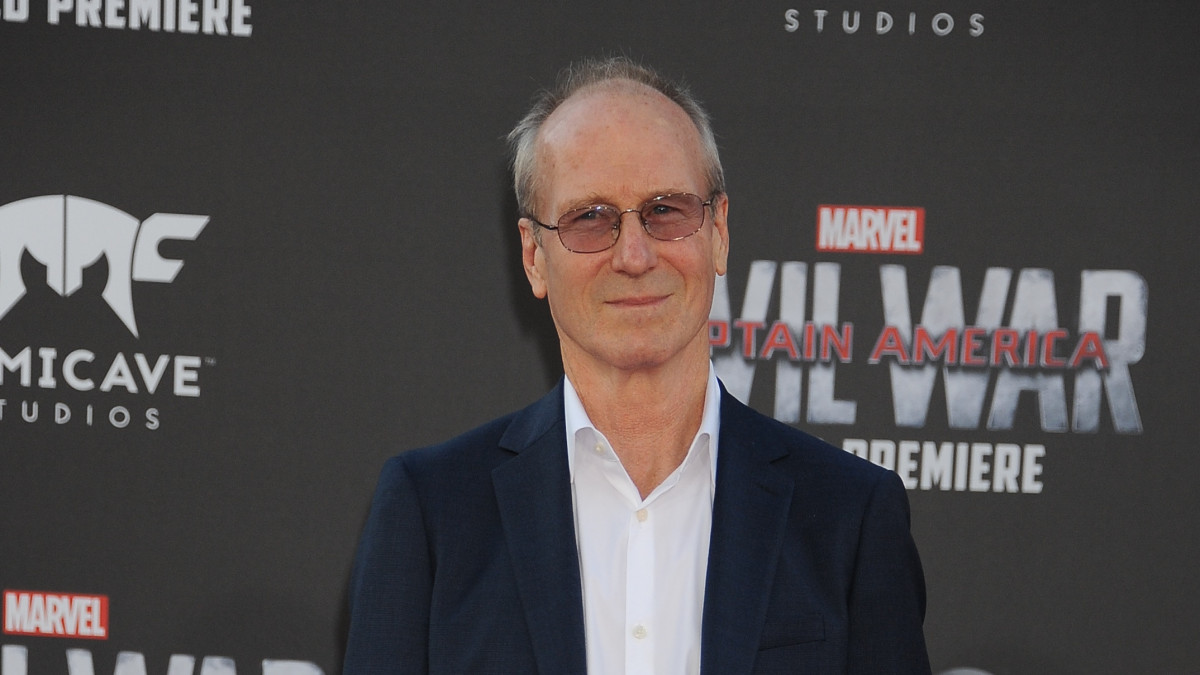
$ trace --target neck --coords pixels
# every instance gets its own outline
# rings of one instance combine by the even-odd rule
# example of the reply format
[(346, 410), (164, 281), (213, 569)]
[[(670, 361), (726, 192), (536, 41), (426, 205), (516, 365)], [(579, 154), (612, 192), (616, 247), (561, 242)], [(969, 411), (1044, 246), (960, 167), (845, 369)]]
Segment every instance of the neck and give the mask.
[(575, 388), (592, 423), (612, 444), (614, 450), (643, 498), (662, 482), (685, 458), (702, 420), (709, 368), (706, 352), (699, 358), (684, 359), (650, 368), (631, 370), (592, 366), (586, 361), (568, 359), (564, 352), (564, 370)]

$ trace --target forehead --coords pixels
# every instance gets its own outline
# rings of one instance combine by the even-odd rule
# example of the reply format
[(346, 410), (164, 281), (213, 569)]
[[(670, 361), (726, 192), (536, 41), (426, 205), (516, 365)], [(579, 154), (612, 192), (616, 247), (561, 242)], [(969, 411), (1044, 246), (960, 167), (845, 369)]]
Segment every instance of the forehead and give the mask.
[(545, 190), (544, 198), (552, 201), (579, 196), (561, 192), (593, 191), (600, 196), (615, 197), (614, 192), (637, 192), (667, 189), (692, 191), (703, 190), (703, 157), (699, 133), (691, 119), (678, 105), (659, 92), (640, 83), (617, 81), (594, 86), (578, 92), (563, 103), (547, 119), (539, 132), (536, 148), (538, 182)]

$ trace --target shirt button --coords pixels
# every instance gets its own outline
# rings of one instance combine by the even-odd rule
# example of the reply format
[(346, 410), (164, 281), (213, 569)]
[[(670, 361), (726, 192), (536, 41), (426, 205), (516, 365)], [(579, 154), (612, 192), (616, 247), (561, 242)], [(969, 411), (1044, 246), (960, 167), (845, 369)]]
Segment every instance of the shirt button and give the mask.
[(597, 443), (594, 448), (594, 450), (597, 454), (601, 454), (604, 453), (604, 448), (603, 444), (599, 443)]
[(645, 522), (648, 518), (648, 513), (647, 509), (643, 508), (636, 512), (636, 517), (639, 522)]
[(633, 637), (639, 640), (643, 639), (647, 637), (648, 633), (647, 629), (643, 625), (639, 624), (633, 628), (632, 633)]

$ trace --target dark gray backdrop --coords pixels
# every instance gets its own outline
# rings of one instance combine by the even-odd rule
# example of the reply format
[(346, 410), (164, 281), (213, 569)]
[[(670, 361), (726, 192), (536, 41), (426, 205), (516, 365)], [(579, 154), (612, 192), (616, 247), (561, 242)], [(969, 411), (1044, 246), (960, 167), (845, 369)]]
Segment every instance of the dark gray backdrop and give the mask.
[[(307, 661), (329, 674), (340, 670), (346, 584), (356, 540), (380, 464), (391, 454), (447, 437), (539, 397), (560, 374), (552, 325), (523, 278), (502, 138), (538, 89), (569, 59), (625, 53), (688, 81), (713, 114), (729, 181), (732, 242), (729, 299), (739, 318), (753, 261), (800, 262), (825, 263), (840, 265), (839, 319), (855, 326), (852, 358), (836, 366), (836, 396), (858, 403), (854, 424), (799, 424), (835, 443), (854, 438), (1045, 446), (1039, 494), (913, 489), (913, 526), (930, 586), (927, 635), (935, 671), (968, 665), (995, 673), (1187, 673), (1197, 666), (1197, 456), (1197, 360), (1186, 341), (1196, 334), (1199, 12), (1187, 4), (887, 2), (874, 4), (669, 2), (412, 4), (249, 1), (251, 36), (234, 36), (79, 26), (73, 11), (48, 24), (46, 3), (31, 0), (27, 20), (5, 6), (0, 28), (0, 206), (43, 195), (83, 196), (145, 220), (156, 213), (200, 214), (210, 221), (195, 241), (165, 241), (157, 251), (184, 264), (173, 283), (131, 282), (139, 333), (134, 337), (101, 296), (110, 278), (128, 273), (106, 257), (84, 270), (81, 290), (62, 298), (46, 284), (48, 262), (25, 252), (20, 263), (26, 293), (0, 320), (0, 346), (10, 358), (31, 346), (35, 382), (23, 387), (15, 370), (0, 375), (0, 588), (109, 596), (111, 632), (105, 641), (0, 634), (0, 644), (23, 647), (29, 673), (68, 673), (65, 649), (90, 649), (97, 673), (111, 672), (119, 651), (143, 653), (148, 673), (165, 672), (171, 654), (232, 657), (240, 672), (261, 672), (263, 659)], [(1119, 270), (1139, 274), (1148, 290), (1144, 355), (1128, 367), (1143, 430), (1118, 434), (1106, 397), (1095, 433), (1045, 431), (1033, 392), (1021, 395), (1012, 429), (950, 428), (940, 378), (923, 428), (897, 426), (887, 365), (867, 362), (884, 322), (879, 269), (904, 265), (915, 324), (935, 265), (960, 268), (967, 324), (973, 321), (987, 267), (1051, 271), (1059, 326), (1077, 335), (1082, 271)], [(924, 207), (925, 252), (916, 256), (817, 252), (816, 211), (821, 204)], [(99, 385), (114, 358), (197, 356), (199, 397)], [(94, 353), (77, 372), (91, 375), (98, 389), (76, 392), (59, 373), (54, 387), (38, 387), (39, 348)], [(772, 413), (776, 358), (758, 363), (750, 401)], [(0, 253), (26, 244), (8, 220), (0, 223)], [(1067, 409), (1082, 368), (1064, 370)], [(125, 429), (105, 421), (118, 405), (131, 414)], [(1108, 339), (1126, 307), (1109, 300)], [(843, 12), (861, 12), (857, 33), (842, 28)], [(954, 28), (939, 36), (931, 24), (944, 11)], [(891, 31), (876, 32), (877, 11), (894, 17)], [(777, 279), (767, 323), (780, 317)], [(71, 421), (55, 423), (55, 403), (71, 409)], [(990, 395), (1003, 368), (987, 368)], [(36, 401), (38, 420), (21, 416)]]

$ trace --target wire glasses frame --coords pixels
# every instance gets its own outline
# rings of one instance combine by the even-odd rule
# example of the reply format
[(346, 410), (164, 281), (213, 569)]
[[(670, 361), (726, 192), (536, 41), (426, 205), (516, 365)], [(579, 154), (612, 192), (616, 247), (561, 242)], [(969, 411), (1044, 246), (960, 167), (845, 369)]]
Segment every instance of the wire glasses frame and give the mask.
[(556, 232), (565, 249), (580, 254), (601, 252), (614, 246), (619, 238), (623, 216), (627, 213), (637, 213), (644, 230), (653, 238), (662, 241), (677, 241), (693, 235), (702, 228), (706, 209), (714, 203), (718, 193), (714, 193), (707, 201), (692, 193), (675, 193), (651, 198), (638, 207), (622, 210), (607, 204), (594, 204), (570, 210), (563, 214), (554, 226), (545, 224), (527, 215), (527, 219), (539, 226)]

